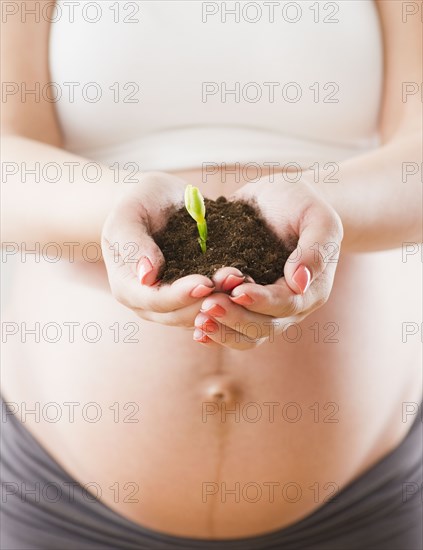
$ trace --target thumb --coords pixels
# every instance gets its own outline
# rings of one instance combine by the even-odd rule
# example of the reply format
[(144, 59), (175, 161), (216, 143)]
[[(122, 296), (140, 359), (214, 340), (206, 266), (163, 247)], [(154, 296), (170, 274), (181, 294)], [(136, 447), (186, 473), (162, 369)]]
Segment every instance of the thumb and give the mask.
[(124, 266), (127, 274), (131, 274), (143, 285), (152, 286), (157, 280), (159, 272), (164, 263), (164, 256), (152, 237), (149, 233), (147, 225), (140, 216), (129, 215), (123, 210), (117, 211), (106, 223), (103, 230), (102, 241), (103, 253), (107, 267), (113, 269)]
[(164, 258), (161, 251), (153, 239), (146, 232), (139, 236), (137, 246), (137, 252), (134, 257), (136, 264), (136, 271), (137, 277), (141, 284), (150, 286), (156, 282), (157, 282), (159, 272), (164, 263)]
[(322, 213), (321, 209), (316, 208), (309, 212), (301, 223), (299, 240), (296, 248), (289, 257), (285, 265), (284, 274), (287, 285), (297, 294), (304, 294), (314, 280), (318, 278), (326, 269), (329, 264), (337, 264), (342, 236), (342, 225), (336, 213), (330, 211)]

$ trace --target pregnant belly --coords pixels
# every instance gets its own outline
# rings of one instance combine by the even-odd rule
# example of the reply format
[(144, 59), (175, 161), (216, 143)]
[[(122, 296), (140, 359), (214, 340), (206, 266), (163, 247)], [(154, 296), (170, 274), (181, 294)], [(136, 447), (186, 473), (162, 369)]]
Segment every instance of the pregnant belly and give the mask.
[[(411, 263), (402, 264), (398, 252), (346, 257), (340, 262), (331, 300), (320, 310), (276, 339), (246, 353), (221, 348), (210, 350), (192, 341), (191, 331), (140, 321), (133, 313), (116, 303), (107, 291), (102, 266), (84, 274), (77, 266), (23, 264), (16, 280), (16, 295), (6, 319), (19, 333), (8, 338), (3, 364), (3, 392), (32, 433), (70, 474), (113, 509), (146, 527), (179, 535), (199, 537), (231, 537), (250, 536), (283, 527), (308, 514), (399, 443), (411, 425), (403, 422), (403, 403), (420, 401), (419, 335), (402, 342), (401, 321), (418, 319), (415, 291), (419, 274)], [(385, 271), (405, 282), (400, 289), (384, 286), (376, 275)], [(21, 331), (37, 326), (39, 337)], [(47, 296), (39, 294), (40, 280), (49, 291)], [(58, 326), (62, 336), (55, 337)]]

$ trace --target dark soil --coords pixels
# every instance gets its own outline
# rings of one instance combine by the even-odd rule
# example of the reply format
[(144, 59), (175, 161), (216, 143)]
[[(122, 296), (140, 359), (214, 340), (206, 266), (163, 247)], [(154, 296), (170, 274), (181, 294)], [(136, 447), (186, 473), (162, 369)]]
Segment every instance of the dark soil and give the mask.
[(255, 207), (244, 202), (231, 202), (220, 196), (215, 202), (205, 198), (206, 212), (206, 219), (208, 227), (207, 252), (202, 254), (198, 241), (197, 225), (184, 207), (171, 214), (165, 228), (153, 237), (165, 256), (165, 264), (158, 278), (163, 283), (170, 283), (181, 277), (191, 274), (200, 274), (210, 277), (221, 267), (228, 266), (237, 268), (245, 275), (250, 275), (257, 284), (270, 284), (282, 276), (285, 263), (290, 254), (296, 248), (296, 239), (289, 238), (286, 242), (281, 241), (267, 225)]

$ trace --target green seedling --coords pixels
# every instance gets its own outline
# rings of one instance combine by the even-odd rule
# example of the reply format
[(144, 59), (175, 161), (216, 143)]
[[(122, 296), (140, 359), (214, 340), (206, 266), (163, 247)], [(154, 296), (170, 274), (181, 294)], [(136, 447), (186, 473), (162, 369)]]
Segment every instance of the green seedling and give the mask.
[(198, 241), (200, 245), (202, 253), (206, 253), (207, 229), (207, 224), (205, 218), (205, 206), (204, 199), (198, 188), (188, 184), (185, 190), (185, 207), (192, 218), (196, 221), (199, 235)]

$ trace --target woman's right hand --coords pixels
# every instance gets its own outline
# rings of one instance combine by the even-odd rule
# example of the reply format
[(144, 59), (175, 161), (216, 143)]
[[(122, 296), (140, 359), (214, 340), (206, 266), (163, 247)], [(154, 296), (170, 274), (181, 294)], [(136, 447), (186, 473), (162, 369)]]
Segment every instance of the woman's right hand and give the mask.
[(213, 292), (215, 284), (208, 278), (201, 275), (189, 275), (179, 279), (170, 285), (157, 286), (157, 277), (164, 260), (163, 254), (151, 236), (163, 228), (172, 209), (180, 208), (184, 203), (185, 182), (176, 176), (158, 172), (152, 172), (144, 175), (127, 191), (107, 218), (102, 231), (102, 251), (112, 293), (119, 302), (133, 310), (140, 318), (168, 325), (190, 328), (194, 327), (194, 320), (199, 311), (204, 298)]

